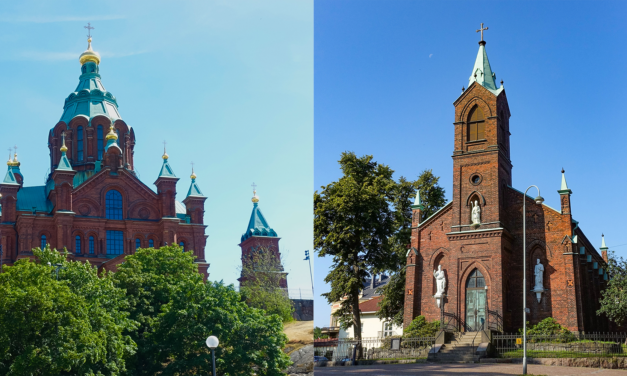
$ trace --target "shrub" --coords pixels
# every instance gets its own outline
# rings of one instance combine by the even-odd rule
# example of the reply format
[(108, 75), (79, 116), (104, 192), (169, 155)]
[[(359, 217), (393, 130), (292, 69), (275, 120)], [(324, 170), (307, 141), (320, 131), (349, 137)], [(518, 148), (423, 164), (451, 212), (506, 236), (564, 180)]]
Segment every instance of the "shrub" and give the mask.
[(434, 337), (439, 330), (440, 322), (437, 320), (432, 322), (428, 322), (424, 316), (420, 315), (415, 318), (405, 330), (404, 328), (403, 337), (407, 338), (430, 337)]
[[(578, 338), (565, 327), (560, 324), (553, 318), (549, 317), (532, 326), (531, 327), (527, 321), (527, 336), (535, 336), (541, 338), (536, 338), (529, 341), (538, 342), (558, 342), (562, 343), (567, 342), (572, 342)], [(522, 333), (522, 329), (519, 329), (519, 333)]]

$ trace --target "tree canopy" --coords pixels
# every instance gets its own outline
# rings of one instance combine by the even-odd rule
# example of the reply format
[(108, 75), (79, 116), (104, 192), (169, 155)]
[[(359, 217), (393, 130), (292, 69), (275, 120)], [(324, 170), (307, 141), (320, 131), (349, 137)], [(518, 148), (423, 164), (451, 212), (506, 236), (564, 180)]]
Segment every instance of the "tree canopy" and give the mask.
[(395, 216), (390, 204), (393, 199), (395, 183), (392, 178), (393, 172), (388, 166), (374, 162), (372, 156), (357, 157), (353, 152), (344, 152), (339, 161), (343, 175), (339, 180), (322, 187), (322, 191), (314, 193), (314, 246), (320, 257), (329, 256), (333, 259), (333, 267), (324, 280), (331, 285), (331, 291), (323, 294), (329, 303), (341, 301), (340, 308), (334, 313), (344, 327), (354, 326), (354, 338), (361, 338), (361, 324), (359, 308), (359, 295), (370, 272), (381, 268), (385, 265), (390, 254), (390, 246), (389, 237), (395, 232)]
[(602, 296), (600, 300), (601, 307), (597, 312), (598, 315), (604, 314), (612, 321), (622, 326), (627, 320), (627, 301), (625, 297), (627, 290), (627, 260), (610, 251), (607, 266), (608, 281), (605, 289), (601, 291)]

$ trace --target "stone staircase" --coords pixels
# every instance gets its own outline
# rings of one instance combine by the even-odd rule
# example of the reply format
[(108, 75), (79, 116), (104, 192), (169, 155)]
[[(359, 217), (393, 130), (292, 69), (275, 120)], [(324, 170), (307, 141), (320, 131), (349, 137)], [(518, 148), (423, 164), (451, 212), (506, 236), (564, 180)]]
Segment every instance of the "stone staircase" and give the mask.
[[(477, 332), (457, 333), (453, 339), (440, 346), (439, 351), (429, 354), (427, 359), (431, 361), (453, 363), (453, 362), (466, 363), (474, 363), (479, 361), (479, 356), (475, 354), (481, 338), (481, 334), (475, 333)], [(474, 347), (473, 344), (473, 338), (474, 340)], [(437, 351), (437, 346), (435, 348)]]

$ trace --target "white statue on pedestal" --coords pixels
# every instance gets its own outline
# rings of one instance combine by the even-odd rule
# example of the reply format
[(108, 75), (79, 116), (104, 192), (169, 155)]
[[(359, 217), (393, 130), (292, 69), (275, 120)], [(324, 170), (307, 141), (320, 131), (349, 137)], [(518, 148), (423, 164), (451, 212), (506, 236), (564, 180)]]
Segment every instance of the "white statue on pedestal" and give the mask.
[(537, 259), (537, 263), (535, 266), (534, 271), (535, 281), (535, 285), (532, 291), (535, 292), (539, 303), (540, 301), (542, 292), (544, 292), (543, 282), (544, 266), (541, 264), (540, 259)]
[(472, 225), (480, 225), (481, 221), (481, 211), (479, 203), (476, 199), (473, 204), (471, 201), (472, 209), (472, 216), (471, 214)]
[(440, 266), (439, 264), (437, 272), (435, 269), (433, 274), (436, 279), (436, 289), (437, 287), (436, 294), (433, 296), (436, 298), (436, 302), (439, 309), (441, 302), (441, 301), (445, 294), (444, 292), (446, 287), (446, 277), (441, 265)]

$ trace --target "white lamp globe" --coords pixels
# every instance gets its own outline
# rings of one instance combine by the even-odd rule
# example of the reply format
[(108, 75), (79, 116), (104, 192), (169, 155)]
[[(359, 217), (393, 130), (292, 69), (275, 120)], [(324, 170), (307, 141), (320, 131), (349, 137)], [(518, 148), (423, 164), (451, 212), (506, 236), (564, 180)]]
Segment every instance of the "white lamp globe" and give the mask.
[(215, 336), (209, 336), (206, 341), (206, 345), (211, 349), (215, 349), (219, 345), (219, 341), (217, 337)]

